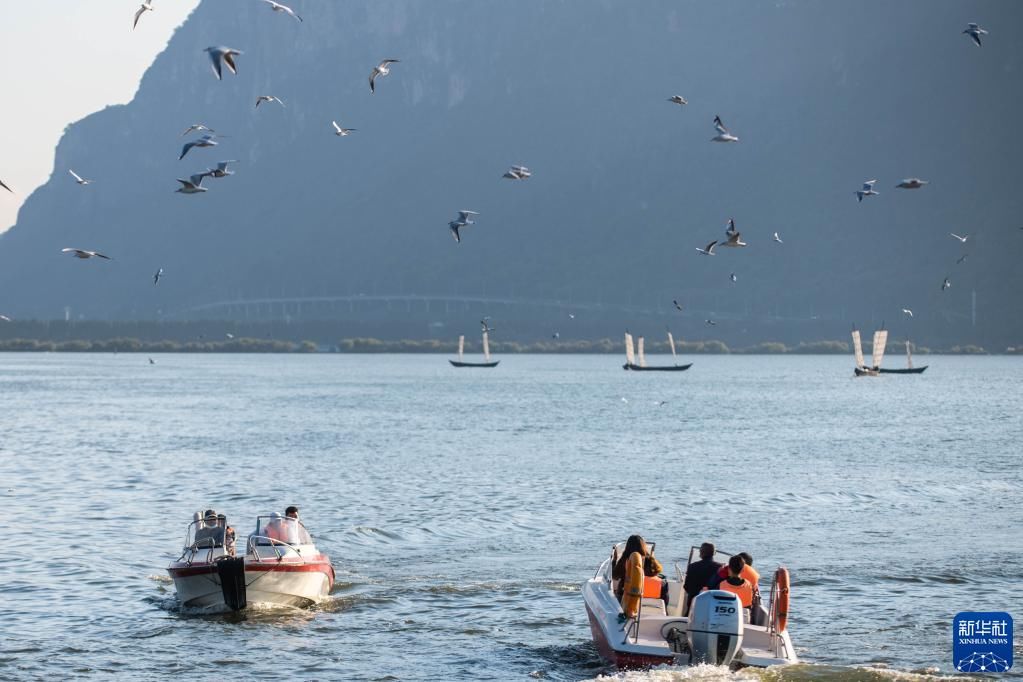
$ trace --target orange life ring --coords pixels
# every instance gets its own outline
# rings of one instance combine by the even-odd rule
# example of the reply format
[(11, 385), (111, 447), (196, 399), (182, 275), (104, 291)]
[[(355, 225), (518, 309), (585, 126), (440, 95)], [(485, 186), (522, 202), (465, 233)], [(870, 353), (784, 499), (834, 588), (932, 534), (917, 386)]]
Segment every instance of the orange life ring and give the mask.
[(625, 587), (623, 592), (622, 605), (626, 617), (634, 617), (638, 614), (644, 589), (643, 555), (639, 552), (634, 552), (626, 559), (625, 580)]
[(784, 567), (779, 567), (776, 572), (775, 577), (775, 593), (772, 597), (772, 601), (773, 623), (775, 631), (782, 632), (786, 629), (790, 606), (790, 578), (788, 570)]

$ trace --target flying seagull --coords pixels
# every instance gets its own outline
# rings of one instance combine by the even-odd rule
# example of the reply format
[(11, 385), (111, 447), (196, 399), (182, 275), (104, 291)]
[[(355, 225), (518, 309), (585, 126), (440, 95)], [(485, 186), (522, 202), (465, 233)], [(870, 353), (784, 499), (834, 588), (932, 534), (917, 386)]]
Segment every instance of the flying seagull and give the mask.
[(695, 248), (698, 252), (704, 255), (711, 256), (715, 255), (714, 252), (714, 247), (719, 241), (715, 240), (711, 242), (704, 248)]
[(555, 332), (552, 336), (552, 339), (557, 340), (560, 338), (560, 334), (559, 332)]
[(970, 22), (968, 26), (962, 33), (969, 35), (979, 48), (982, 46), (980, 35), (988, 35), (988, 31), (982, 28), (978, 24)]
[(780, 238), (778, 232), (774, 232), (773, 237), (773, 241), (778, 242), (776, 243), (782, 244), (783, 242)]
[(9, 322), (13, 321), (12, 320), (11, 318), (5, 315), (0, 314), (0, 321)]
[(72, 170), (70, 168), (68, 171), (70, 175), (74, 178), (77, 184), (82, 185), (86, 185), (91, 184), (91, 181), (84, 179)]
[(515, 165), (510, 167), (502, 177), (507, 179), (520, 180), (528, 179), (531, 175), (531, 171), (527, 167), (519, 165)]
[(1, 180), (0, 181), (0, 187), (2, 187), (8, 191), (12, 193), (13, 193), (13, 190)]
[(212, 133), (216, 133), (213, 129), (201, 123), (197, 123), (199, 124), (194, 124), (188, 127), (180, 136), (184, 136), (194, 131), (204, 131)]
[(677, 104), (681, 106), (687, 105), (688, 103), (686, 99), (679, 95), (674, 95), (669, 97), (667, 101)]
[(676, 300), (678, 299), (673, 299), (673, 303), (676, 309), (680, 311), (684, 310), (683, 309), (682, 305)]
[(159, 268), (154, 274), (153, 279), (154, 286), (157, 285), (163, 273), (163, 269)]
[(147, 11), (153, 11), (152, 0), (144, 0), (137, 11), (134, 17), (133, 30), (136, 28), (140, 18)]
[(905, 315), (911, 318), (913, 317), (913, 312), (912, 310), (903, 308), (902, 311)]
[(76, 257), (82, 259), (87, 259), (95, 257), (110, 260), (111, 258), (99, 252), (73, 248), (64, 248), (61, 252), (67, 253), (71, 253)]
[(191, 141), (183, 145), (181, 153), (178, 160), (182, 160), (192, 147), (201, 147), (203, 148), (216, 146), (218, 143), (212, 135), (204, 135), (197, 140)]
[(723, 124), (719, 116), (716, 115), (714, 119), (714, 125), (719, 134), (710, 139), (713, 141), (720, 142), (735, 142), (740, 141), (738, 137), (731, 134)]
[(918, 189), (929, 183), (929, 181), (922, 180), (918, 178), (906, 178), (896, 186), (896, 188), (911, 189)]
[(449, 222), (449, 227), (456, 242), (460, 243), (460, 235), (459, 230), (463, 227), (475, 224), (473, 220), (471, 220), (470, 216), (475, 215), (479, 215), (479, 213), (471, 210), (460, 210), (458, 219)]
[(482, 332), (490, 332), (496, 329), (489, 326), (488, 322), (491, 318), (487, 316), (480, 321), (482, 328)]
[(705, 322), (708, 326), (716, 326), (716, 322), (710, 319), (706, 319)]
[(951, 285), (950, 279), (947, 276), (943, 281), (941, 289), (943, 291), (950, 287)]
[(733, 273), (730, 274), (730, 279), (733, 283), (737, 283), (737, 276)]
[(287, 14), (295, 18), (301, 22), (304, 20), (289, 7), (271, 0), (262, 0), (267, 3), (273, 11)]
[(201, 184), (203, 178), (207, 174), (196, 174), (190, 176), (189, 180), (178, 179), (176, 180), (182, 184), (182, 187), (176, 190), (176, 192), (188, 194), (200, 193), (208, 191), (207, 188), (202, 187)]
[(222, 64), (226, 64), (231, 73), (237, 74), (236, 66), (234, 60), (235, 56), (243, 54), (241, 51), (224, 46), (212, 46), (204, 49), (204, 51), (209, 53), (214, 73), (218, 80), (222, 80)]
[(956, 264), (960, 264), (966, 260), (969, 254), (965, 254), (958, 259), (957, 258)]
[(344, 128), (339, 125), (336, 121), (332, 121), (336, 136), (348, 136), (352, 132), (358, 130), (356, 129)]
[(879, 192), (875, 191), (873, 185), (878, 181), (875, 179), (864, 182), (861, 190), (855, 192), (860, 203), (864, 197), (879, 195)]
[(722, 247), (744, 247), (748, 244), (742, 241), (741, 240), (741, 234), (736, 230), (733, 218), (728, 220), (728, 227), (726, 231), (727, 242), (722, 243)]
[(286, 108), (284, 102), (279, 98), (275, 96), (271, 95), (262, 95), (257, 97), (255, 104), (256, 109), (262, 102), (278, 102), (281, 106)]
[(369, 82), (371, 90), (371, 93), (375, 93), (375, 81), (378, 76), (387, 76), (390, 72), (389, 65), (393, 63), (397, 63), (401, 60), (393, 59), (385, 59), (373, 70), (369, 78)]
[(966, 243), (969, 237), (969, 234), (963, 235), (965, 236), (960, 236), (954, 233), (949, 233), (950, 236), (954, 238), (963, 243)]
[(227, 170), (228, 164), (238, 162), (235, 160), (226, 160), (218, 163), (216, 169), (209, 169), (201, 175), (217, 178), (223, 178), (234, 174), (234, 171)]

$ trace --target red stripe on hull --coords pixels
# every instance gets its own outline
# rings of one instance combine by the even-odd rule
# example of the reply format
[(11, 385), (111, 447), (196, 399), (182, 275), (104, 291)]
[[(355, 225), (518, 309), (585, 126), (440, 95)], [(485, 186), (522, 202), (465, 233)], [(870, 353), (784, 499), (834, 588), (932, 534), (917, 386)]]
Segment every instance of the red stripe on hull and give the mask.
[[(320, 572), (325, 574), (329, 580), (328, 590), (332, 588), (335, 577), (332, 565), (327, 561), (297, 564), (282, 563), (268, 561), (264, 562), (245, 562), (245, 572)], [(181, 565), (168, 567), (168, 573), (173, 578), (181, 578), (202, 575), (213, 575), (217, 573), (217, 565), (204, 563), (200, 564), (193, 563), (192, 565)]]
[(599, 622), (587, 604), (586, 608), (594, 641), (601, 656), (619, 668), (624, 669), (645, 668), (675, 663), (675, 659), (670, 656), (665, 657), (642, 654), (637, 654), (615, 650), (608, 641)]

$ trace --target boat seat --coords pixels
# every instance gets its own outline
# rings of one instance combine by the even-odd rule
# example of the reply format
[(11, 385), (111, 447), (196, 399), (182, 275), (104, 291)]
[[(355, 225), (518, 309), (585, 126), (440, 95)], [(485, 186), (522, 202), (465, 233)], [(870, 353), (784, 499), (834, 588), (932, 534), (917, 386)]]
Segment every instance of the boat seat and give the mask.
[(666, 611), (663, 599), (643, 598), (641, 602), (641, 615), (666, 615)]

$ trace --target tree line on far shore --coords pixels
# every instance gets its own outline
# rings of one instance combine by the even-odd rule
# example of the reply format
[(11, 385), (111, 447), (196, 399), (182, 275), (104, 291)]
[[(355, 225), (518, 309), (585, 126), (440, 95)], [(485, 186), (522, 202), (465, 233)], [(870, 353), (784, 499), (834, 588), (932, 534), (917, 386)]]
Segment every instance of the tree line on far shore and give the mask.
[[(363, 337), (342, 339), (335, 346), (326, 346), (307, 340), (297, 342), (254, 338), (235, 338), (222, 340), (182, 341), (168, 340), (152, 341), (121, 337), (102, 340), (66, 340), (58, 341), (16, 338), (0, 340), (0, 352), (82, 352), (167, 353), (305, 353), (328, 352), (351, 353), (435, 353), (454, 354), (457, 350), (457, 343), (445, 340), (383, 340)], [(851, 343), (834, 340), (807, 342), (792, 346), (777, 342), (766, 342), (743, 348), (730, 348), (721, 340), (675, 342), (678, 354), (851, 354)], [(598, 340), (552, 340), (527, 343), (510, 341), (490, 343), (493, 354), (559, 353), (564, 354), (622, 354), (624, 349), (621, 341), (606, 338)], [(922, 346), (913, 348), (915, 354), (987, 354), (988, 350), (976, 345), (959, 345), (946, 349), (932, 349)], [(648, 355), (671, 353), (667, 342), (652, 341), (646, 345)], [(901, 354), (903, 342), (893, 341), (888, 344), (888, 354)], [(465, 354), (478, 354), (482, 352), (480, 345), (466, 342)], [(1023, 346), (1004, 349), (1006, 354), (1023, 354)], [(863, 351), (868, 356), (872, 353), (868, 344)]]

